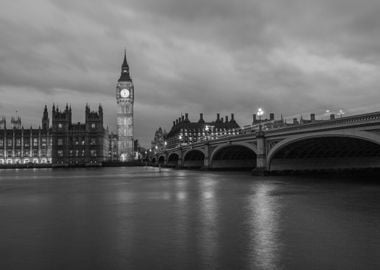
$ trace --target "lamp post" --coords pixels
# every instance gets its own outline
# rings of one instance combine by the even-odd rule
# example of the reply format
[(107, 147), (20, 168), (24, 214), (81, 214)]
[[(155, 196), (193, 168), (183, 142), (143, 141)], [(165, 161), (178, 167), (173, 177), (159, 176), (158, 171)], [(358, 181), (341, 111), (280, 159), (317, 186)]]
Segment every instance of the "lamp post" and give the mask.
[(262, 129), (261, 123), (262, 119), (262, 117), (264, 114), (264, 112), (262, 108), (258, 108), (257, 115), (259, 118), (259, 131), (263, 130)]
[(209, 126), (207, 125), (205, 126), (205, 130), (206, 140), (210, 139), (208, 137), (209, 133), (208, 135), (209, 130)]

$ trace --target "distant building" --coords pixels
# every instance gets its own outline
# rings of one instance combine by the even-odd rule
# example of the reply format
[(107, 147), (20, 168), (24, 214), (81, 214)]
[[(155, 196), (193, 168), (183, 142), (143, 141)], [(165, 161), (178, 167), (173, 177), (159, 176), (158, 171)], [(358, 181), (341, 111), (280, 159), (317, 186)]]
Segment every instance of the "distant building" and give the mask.
[(91, 109), (86, 104), (85, 113), (85, 123), (72, 124), (72, 114), (71, 107), (66, 106), (65, 110), (61, 112), (58, 108), (53, 105), (52, 120), (52, 127), (51, 131), (52, 137), (52, 166), (101, 166), (103, 161), (105, 161), (108, 157), (108, 151), (109, 147), (108, 136), (103, 126), (103, 109), (99, 105), (98, 112), (89, 110)]
[(20, 117), (11, 119), (11, 124), (9, 128), (7, 128), (5, 116), (0, 121), (0, 165), (27, 164), (49, 164), (53, 161), (51, 157), (52, 145), (51, 131), (49, 128), (49, 120), (47, 108), (45, 105), (42, 120), (42, 127), (35, 129), (31, 127), (26, 129), (22, 126)]
[(156, 130), (153, 141), (151, 143), (151, 147), (152, 149), (161, 150), (166, 146), (165, 144), (166, 142), (167, 132), (160, 127)]
[(113, 133), (111, 133), (107, 136), (109, 136), (108, 143), (109, 141), (108, 154), (108, 160), (111, 161), (119, 161), (118, 146), (118, 135)]
[(174, 121), (173, 120), (173, 125), (166, 137), (167, 148), (173, 148), (182, 145), (198, 142), (198, 141), (216, 139), (223, 136), (227, 135), (231, 135), (238, 134), (240, 127), (237, 123), (234, 118), (234, 114), (231, 114), (231, 119), (227, 116), (221, 118), (219, 112), (215, 121), (210, 122), (206, 122), (203, 118), (203, 113), (200, 114), (200, 119), (196, 122), (191, 122), (188, 117), (187, 113)]

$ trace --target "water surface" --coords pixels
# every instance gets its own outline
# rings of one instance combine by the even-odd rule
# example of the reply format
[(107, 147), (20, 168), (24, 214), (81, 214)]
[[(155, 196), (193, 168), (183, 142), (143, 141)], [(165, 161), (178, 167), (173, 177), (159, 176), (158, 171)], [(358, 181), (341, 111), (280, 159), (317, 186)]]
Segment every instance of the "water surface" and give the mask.
[(380, 269), (380, 185), (375, 182), (365, 182), (361, 179), (354, 180), (336, 179), (315, 179), (296, 177), (253, 177), (247, 172), (207, 172), (163, 169), (160, 173), (156, 168), (134, 168), (54, 169), (0, 170), (0, 269), (229, 269)]

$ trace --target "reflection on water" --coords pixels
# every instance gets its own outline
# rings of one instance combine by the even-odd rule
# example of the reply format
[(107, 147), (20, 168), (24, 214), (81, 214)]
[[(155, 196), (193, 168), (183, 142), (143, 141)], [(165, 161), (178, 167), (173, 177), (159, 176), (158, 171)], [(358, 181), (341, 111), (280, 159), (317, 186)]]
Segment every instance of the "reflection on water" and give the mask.
[(232, 269), (380, 269), (380, 233), (378, 225), (380, 221), (380, 185), (357, 182), (332, 179), (321, 181), (305, 178), (269, 177), (261, 178), (238, 172), (206, 172), (147, 168), (100, 168), (94, 169), (51, 170), (0, 170), (0, 269)]
[(280, 205), (276, 197), (270, 196), (270, 192), (277, 188), (273, 185), (269, 184), (260, 184), (253, 187), (251, 192), (255, 194), (250, 197), (249, 206), (251, 210), (251, 216), (249, 220), (251, 238), (250, 248), (253, 252), (254, 256), (251, 257), (251, 264), (253, 269), (276, 269), (280, 250), (280, 242), (278, 238), (278, 233)]
[(217, 203), (215, 195), (215, 191), (218, 184), (218, 181), (214, 179), (206, 177), (202, 177), (199, 182), (200, 188), (200, 210), (201, 228), (200, 237), (201, 241), (200, 244), (202, 265), (204, 269), (208, 269), (212, 268), (215, 264), (216, 256), (217, 234), (218, 234), (217, 221), (216, 219), (218, 214)]

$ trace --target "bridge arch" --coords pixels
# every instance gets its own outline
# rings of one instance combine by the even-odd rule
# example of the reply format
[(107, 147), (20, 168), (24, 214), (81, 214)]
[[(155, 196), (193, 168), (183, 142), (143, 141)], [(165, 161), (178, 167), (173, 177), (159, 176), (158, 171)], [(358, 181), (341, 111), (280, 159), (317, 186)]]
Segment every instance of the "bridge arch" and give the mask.
[(173, 167), (177, 167), (178, 166), (179, 154), (177, 153), (171, 153), (168, 157), (167, 166)]
[(162, 155), (160, 157), (159, 155), (158, 162), (159, 165), (164, 165), (165, 163), (165, 157), (166, 156)]
[(243, 142), (239, 143), (231, 143), (220, 145), (214, 149), (211, 155), (210, 160), (210, 167), (215, 169), (216, 168), (251, 168), (251, 169), (256, 167), (257, 153), (257, 149), (255, 145)]
[(268, 153), (267, 158), (268, 170), (288, 170), (327, 169), (361, 168), (368, 167), (380, 167), (380, 136), (373, 133), (362, 131), (356, 131), (348, 132), (343, 131), (341, 132), (325, 132), (320, 134), (316, 133), (308, 135), (298, 135), (285, 139), (274, 146)]
[(205, 154), (203, 150), (199, 149), (191, 149), (187, 151), (186, 151), (183, 156), (183, 167), (188, 168), (200, 168), (204, 166), (204, 164)]

